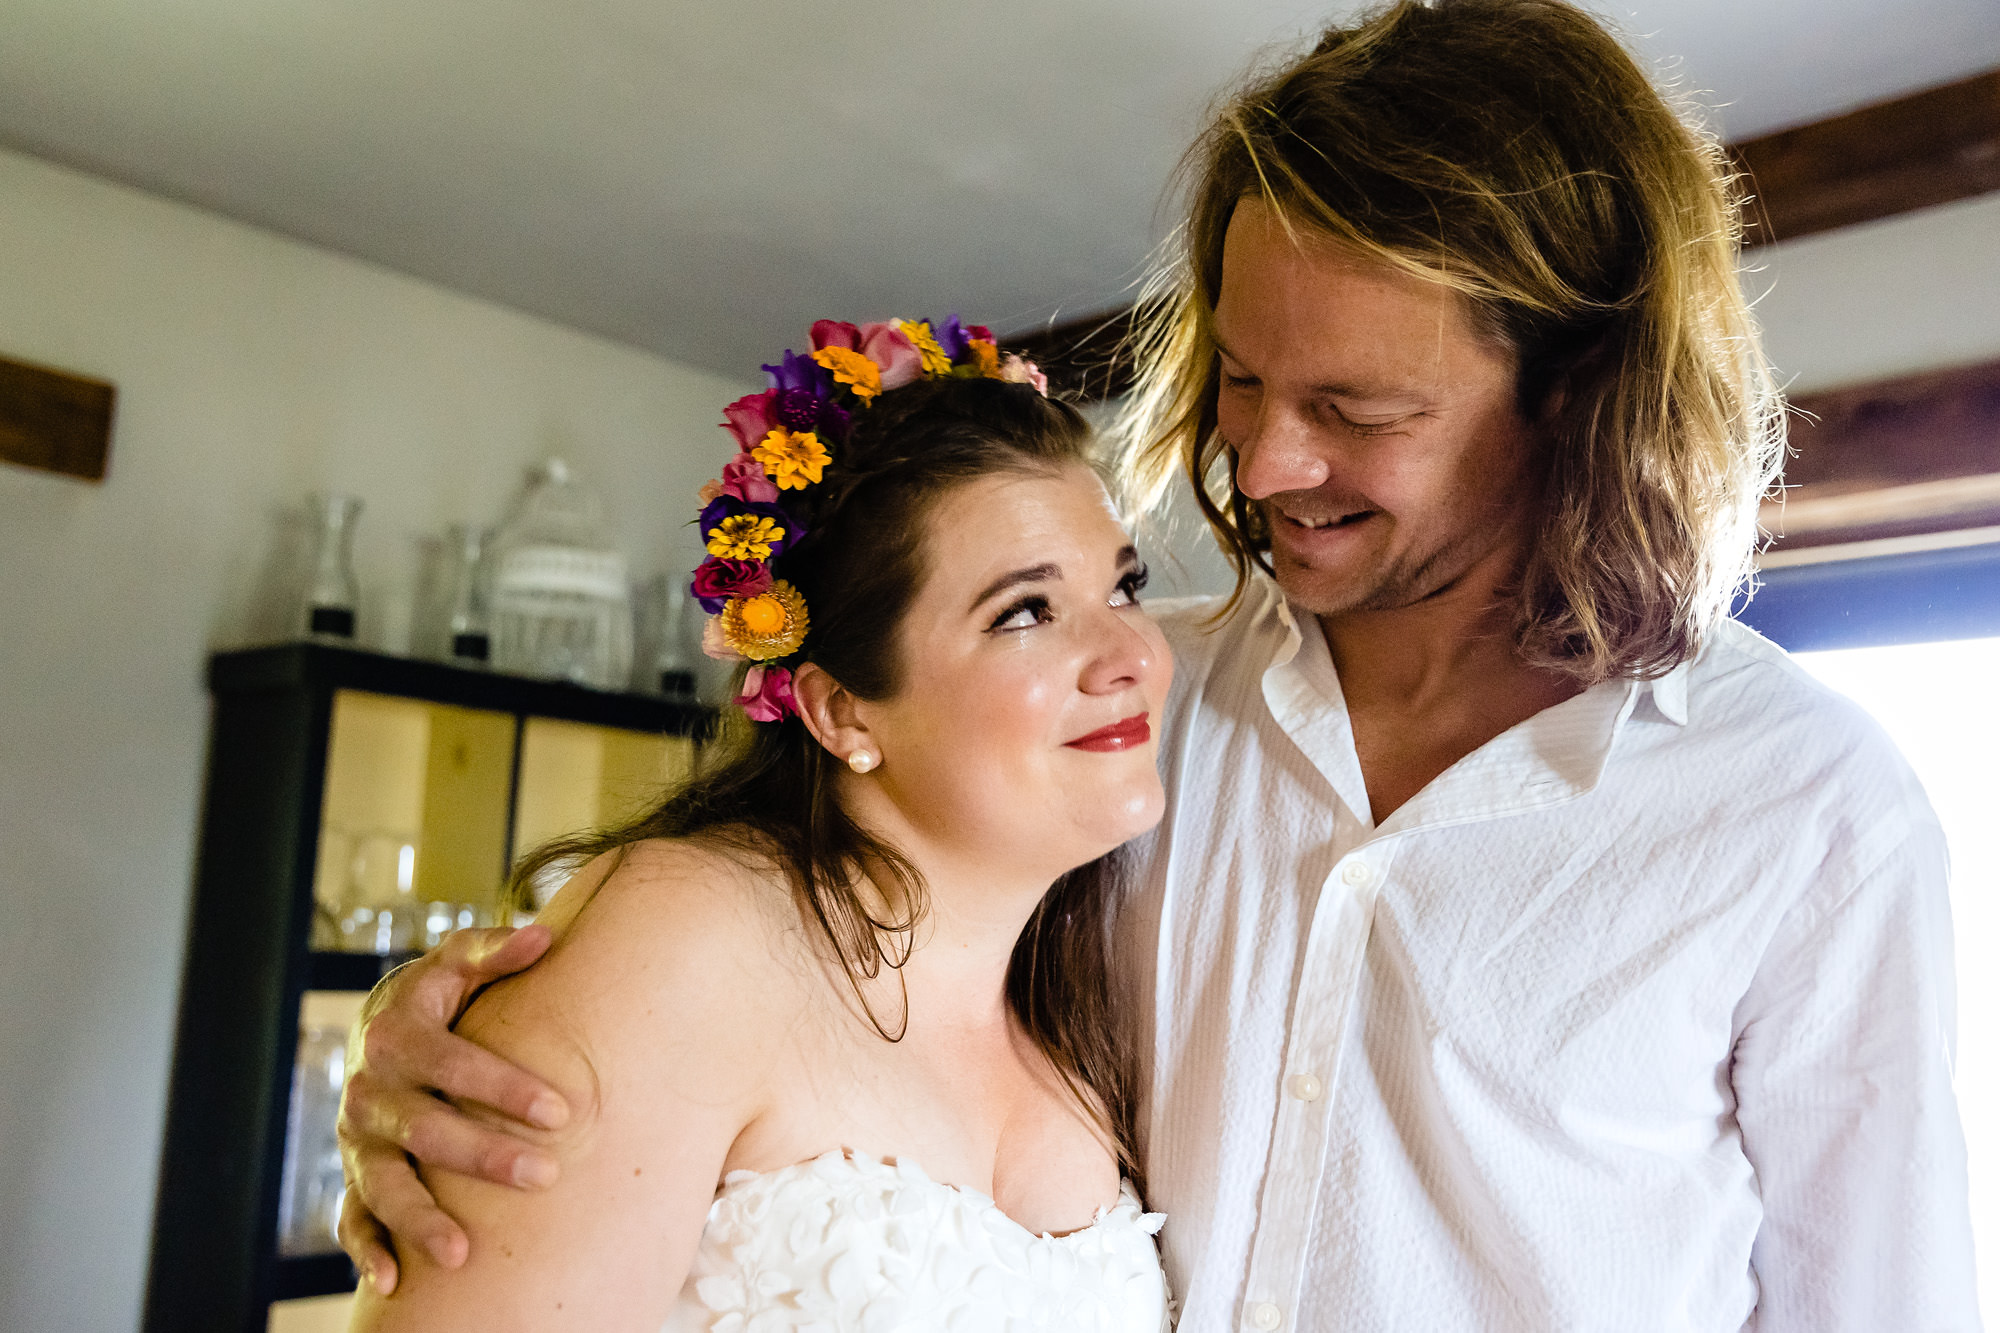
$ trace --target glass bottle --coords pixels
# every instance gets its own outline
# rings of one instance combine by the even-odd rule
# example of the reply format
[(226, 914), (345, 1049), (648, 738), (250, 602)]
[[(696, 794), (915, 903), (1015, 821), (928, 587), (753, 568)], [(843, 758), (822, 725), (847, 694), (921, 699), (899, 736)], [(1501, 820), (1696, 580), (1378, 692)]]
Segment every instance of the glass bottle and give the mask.
[(486, 534), (473, 525), (453, 525), (448, 538), (454, 557), (453, 582), (449, 623), (450, 652), (454, 659), (485, 663), (490, 657), (490, 631), (483, 563)]
[(357, 497), (334, 493), (318, 493), (310, 497), (308, 507), (313, 523), (314, 546), (311, 577), (305, 597), (305, 627), (311, 635), (344, 640), (354, 639), (359, 592), (352, 562), (353, 535), (364, 502)]
[(632, 669), (632, 608), (626, 561), (605, 535), (602, 509), (594, 495), (576, 481), (564, 460), (554, 458), (537, 468), (492, 541), (492, 663), (501, 670), (570, 681), (602, 689), (626, 688)]

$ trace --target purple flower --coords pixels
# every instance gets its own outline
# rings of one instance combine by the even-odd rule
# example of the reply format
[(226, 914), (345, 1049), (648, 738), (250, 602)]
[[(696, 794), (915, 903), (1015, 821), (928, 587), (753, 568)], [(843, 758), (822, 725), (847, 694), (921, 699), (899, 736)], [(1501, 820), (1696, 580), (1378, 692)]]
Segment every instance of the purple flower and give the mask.
[(814, 431), (818, 425), (822, 400), (809, 389), (795, 388), (777, 391), (776, 417), (787, 429), (797, 432)]
[(815, 362), (809, 355), (803, 357), (787, 349), (778, 365), (765, 364), (761, 368), (771, 376), (774, 388), (782, 395), (789, 390), (803, 390), (822, 400), (832, 393), (833, 381), (830, 373)]
[(953, 314), (934, 329), (934, 336), (945, 355), (954, 363), (961, 359), (969, 348), (971, 337), (957, 315)]
[(690, 590), (706, 612), (712, 615), (719, 614), (730, 598), (755, 596), (769, 589), (773, 579), (768, 563), (711, 558), (706, 560), (694, 571)]

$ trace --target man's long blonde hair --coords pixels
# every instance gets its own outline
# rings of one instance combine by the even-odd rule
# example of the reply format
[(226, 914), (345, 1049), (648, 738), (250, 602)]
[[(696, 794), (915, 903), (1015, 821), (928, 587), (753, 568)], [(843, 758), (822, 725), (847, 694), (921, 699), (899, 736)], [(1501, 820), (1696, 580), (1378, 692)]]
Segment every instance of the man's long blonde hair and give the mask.
[(1142, 499), (1157, 499), (1177, 471), (1187, 477), (1242, 585), (1269, 557), (1260, 515), (1233, 486), (1234, 452), (1216, 433), (1218, 379), (1212, 317), (1220, 289), (1224, 235), (1238, 201), (1260, 197), (1288, 227), (1330, 239), (1367, 258), (1460, 292), (1478, 328), (1517, 353), (1521, 410), (1546, 432), (1545, 514), (1519, 582), (1512, 629), (1523, 659), (1590, 683), (1614, 676), (1656, 676), (1694, 655), (1750, 571), (1757, 503), (1774, 481), (1783, 450), (1782, 407), (1738, 281), (1739, 199), (1721, 147), (1673, 108), (1618, 42), (1591, 17), (1561, 0), (1406, 0), (1355, 24), (1327, 30), (1310, 54), (1255, 79), (1223, 104), (1182, 165), (1191, 198), (1187, 221), (1144, 302), (1134, 348), (1140, 376), (1119, 423)]

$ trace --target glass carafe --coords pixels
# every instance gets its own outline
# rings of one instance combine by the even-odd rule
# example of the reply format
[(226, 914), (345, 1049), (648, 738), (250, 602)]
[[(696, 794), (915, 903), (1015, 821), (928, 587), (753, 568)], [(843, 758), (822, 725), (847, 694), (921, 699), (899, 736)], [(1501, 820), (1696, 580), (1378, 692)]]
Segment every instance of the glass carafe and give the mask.
[(359, 498), (335, 493), (313, 494), (307, 506), (312, 521), (314, 546), (311, 577), (304, 600), (304, 628), (313, 635), (349, 641), (355, 636), (359, 592), (352, 561), (353, 535), (363, 504)]

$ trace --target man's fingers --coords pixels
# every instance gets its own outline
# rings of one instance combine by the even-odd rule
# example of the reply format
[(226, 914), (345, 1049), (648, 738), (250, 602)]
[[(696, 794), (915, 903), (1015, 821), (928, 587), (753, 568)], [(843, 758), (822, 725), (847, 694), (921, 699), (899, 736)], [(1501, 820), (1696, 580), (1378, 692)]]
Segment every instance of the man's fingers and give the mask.
[(340, 1244), (360, 1272), (362, 1282), (373, 1285), (380, 1295), (386, 1296), (393, 1293), (399, 1276), (395, 1258), (389, 1247), (389, 1236), (363, 1204), (358, 1191), (350, 1187), (343, 1195), (337, 1234)]
[(461, 1228), (437, 1206), (435, 1200), (404, 1156), (389, 1150), (368, 1149), (355, 1152), (350, 1161), (353, 1177), (349, 1200), (343, 1200), (343, 1217), (356, 1192), (378, 1226), (419, 1246), (440, 1267), (450, 1269), (463, 1265), (470, 1244)]
[(520, 929), (498, 928), (463, 930), (449, 935), (439, 950), (440, 961), (472, 978), (475, 985), (483, 985), (528, 967), (546, 952), (554, 937), (546, 926), (531, 925)]
[(364, 1064), (354, 1077), (361, 1081), (360, 1096), (365, 1097), (378, 1082), (434, 1089), (448, 1097), (489, 1106), (513, 1119), (540, 1129), (560, 1129), (571, 1117), (566, 1100), (544, 1081), (471, 1041), (441, 1029), (400, 1029), (381, 1021), (363, 1033)]
[[(355, 1149), (356, 1175), (363, 1173), (362, 1153), (381, 1150), (376, 1145), (394, 1145), (385, 1151), (410, 1173), (400, 1154), (407, 1152), (428, 1168), (447, 1170), (518, 1187), (544, 1187), (553, 1184), (558, 1172), (555, 1157), (504, 1131), (487, 1127), (428, 1094), (398, 1091), (360, 1096), (351, 1091), (343, 1107), (343, 1141), (367, 1147)], [(375, 1207), (376, 1216), (397, 1236), (406, 1234), (398, 1219)], [(363, 1177), (370, 1190), (363, 1197), (373, 1208), (376, 1185)]]

